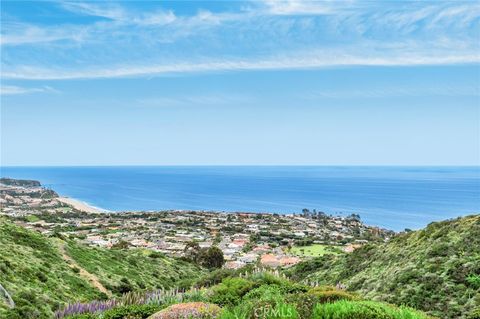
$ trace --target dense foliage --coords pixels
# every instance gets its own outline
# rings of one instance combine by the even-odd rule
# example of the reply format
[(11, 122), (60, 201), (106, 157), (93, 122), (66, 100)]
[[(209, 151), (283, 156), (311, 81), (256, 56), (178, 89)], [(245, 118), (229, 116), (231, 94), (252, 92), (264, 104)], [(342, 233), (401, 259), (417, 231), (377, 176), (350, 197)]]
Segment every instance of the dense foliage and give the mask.
[(480, 214), (448, 221), (433, 223), (423, 230), (401, 234), (385, 244), (375, 246), (367, 245), (350, 254), (339, 256), (325, 256), (300, 264), (289, 272), (293, 278), (317, 281), (324, 284), (343, 283), (350, 291), (357, 291), (369, 299), (380, 300), (400, 305), (406, 305), (426, 311), (431, 314), (443, 318), (467, 318), (476, 306), (480, 305)]
[(83, 246), (73, 241), (69, 241), (67, 247), (67, 252), (78, 264), (89, 272), (97, 276), (104, 286), (115, 294), (119, 295), (125, 292), (145, 289), (168, 288), (176, 286), (183, 279), (194, 278), (200, 273), (199, 269), (190, 263), (180, 260), (173, 259), (152, 251), (136, 249), (107, 249)]
[(316, 305), (312, 319), (375, 319), (379, 318), (398, 319), (425, 319), (429, 318), (428, 316), (412, 309), (405, 307), (396, 307), (383, 303), (368, 301), (355, 302), (349, 301), (339, 301), (334, 303), (325, 303)]
[[(411, 308), (423, 310), (438, 318), (480, 319), (480, 215), (438, 223), (433, 223), (423, 230), (398, 235), (386, 244), (365, 246), (348, 255), (325, 255), (300, 264), (283, 274), (277, 271), (266, 271), (248, 267), (238, 270), (217, 269), (209, 272), (200, 269), (192, 263), (167, 257), (159, 253), (147, 250), (118, 248), (110, 250), (85, 246), (57, 234), (47, 237), (0, 219), (0, 284), (6, 289), (0, 293), (0, 318), (52, 318), (55, 310), (58, 318), (81, 319), (144, 319), (156, 314), (158, 318), (221, 319), (422, 319), (432, 318)], [(94, 277), (102, 287), (106, 287), (110, 297), (100, 292), (94, 281), (85, 277), (85, 272)], [(5, 292), (13, 298), (16, 306), (10, 310), (5, 296)], [(220, 260), (218, 253), (213, 260)], [(220, 266), (211, 264), (211, 269)]]
[(151, 318), (168, 319), (320, 319), (328, 318), (351, 319), (428, 319), (427, 315), (405, 307), (398, 307), (383, 303), (362, 301), (360, 297), (330, 286), (311, 287), (293, 282), (275, 273), (266, 271), (256, 271), (252, 273), (243, 273), (240, 277), (235, 275), (225, 278), (218, 284), (211, 287), (184, 293), (180, 292), (167, 298), (157, 298), (153, 299), (137, 298), (131, 299), (138, 304), (120, 306), (109, 310), (70, 316), (67, 319), (138, 319), (145, 318), (155, 313)]
[(110, 250), (87, 247), (71, 241), (66, 242), (58, 238), (44, 236), (38, 233), (15, 225), (0, 219), (0, 283), (12, 298), (16, 306), (11, 310), (4, 300), (4, 296), (0, 295), (0, 318), (18, 319), (39, 318), (49, 318), (53, 316), (53, 312), (62, 307), (68, 302), (85, 301), (108, 298), (94, 287), (90, 281), (82, 277), (78, 267), (72, 267), (62, 256), (62, 251), (60, 247), (64, 246), (69, 256), (74, 259), (78, 266), (83, 267), (89, 272), (97, 276), (104, 286), (117, 295), (130, 290), (145, 288), (171, 287), (180, 280), (197, 277), (201, 272), (197, 267), (185, 262), (162, 256), (151, 256), (152, 252), (140, 250)]

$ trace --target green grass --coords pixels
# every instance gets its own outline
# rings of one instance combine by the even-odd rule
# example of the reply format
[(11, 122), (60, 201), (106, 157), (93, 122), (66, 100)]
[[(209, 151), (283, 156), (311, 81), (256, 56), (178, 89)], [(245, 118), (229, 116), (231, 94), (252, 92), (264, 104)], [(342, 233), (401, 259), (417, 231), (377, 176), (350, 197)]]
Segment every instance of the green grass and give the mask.
[(291, 253), (297, 256), (304, 257), (318, 257), (322, 256), (326, 254), (339, 254), (338, 250), (339, 249), (334, 246), (318, 244), (313, 244), (315, 245), (303, 246), (295, 246), (290, 249)]
[(27, 221), (30, 222), (36, 222), (40, 220), (40, 218), (39, 218), (35, 215), (28, 215), (26, 218)]

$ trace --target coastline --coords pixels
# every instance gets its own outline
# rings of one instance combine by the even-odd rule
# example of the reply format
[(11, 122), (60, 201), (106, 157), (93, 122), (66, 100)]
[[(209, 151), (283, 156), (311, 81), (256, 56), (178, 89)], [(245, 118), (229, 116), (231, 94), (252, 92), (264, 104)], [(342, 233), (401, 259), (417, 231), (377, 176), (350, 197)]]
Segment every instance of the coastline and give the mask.
[(102, 213), (108, 213), (109, 211), (90, 205), (88, 203), (75, 199), (68, 197), (58, 197), (57, 200), (62, 203), (69, 205), (78, 210), (84, 212), (97, 214)]

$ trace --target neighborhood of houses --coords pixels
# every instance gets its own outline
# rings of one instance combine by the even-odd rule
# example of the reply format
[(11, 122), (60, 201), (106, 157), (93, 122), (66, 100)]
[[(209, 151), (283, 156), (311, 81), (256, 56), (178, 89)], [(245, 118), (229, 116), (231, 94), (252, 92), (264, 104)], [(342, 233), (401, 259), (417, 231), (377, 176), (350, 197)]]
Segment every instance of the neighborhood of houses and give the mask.
[(85, 204), (76, 205), (74, 201), (60, 197), (53, 191), (42, 187), (38, 182), (0, 179), (0, 214), (27, 228), (32, 229), (47, 235), (63, 236), (81, 241), (88, 245), (110, 248), (122, 247), (150, 249), (172, 256), (182, 257), (187, 243), (197, 242), (201, 248), (216, 246), (222, 250), (226, 262), (224, 267), (236, 269), (255, 262), (268, 267), (289, 267), (312, 255), (300, 254), (296, 247), (310, 247), (321, 244), (324, 252), (349, 252), (371, 241), (385, 241), (395, 234), (391, 231), (366, 225), (361, 222), (360, 216), (353, 214), (346, 216), (333, 216), (320, 212), (305, 209), (297, 214), (281, 215), (277, 214), (235, 213), (196, 211), (114, 212), (108, 213), (85, 208)]

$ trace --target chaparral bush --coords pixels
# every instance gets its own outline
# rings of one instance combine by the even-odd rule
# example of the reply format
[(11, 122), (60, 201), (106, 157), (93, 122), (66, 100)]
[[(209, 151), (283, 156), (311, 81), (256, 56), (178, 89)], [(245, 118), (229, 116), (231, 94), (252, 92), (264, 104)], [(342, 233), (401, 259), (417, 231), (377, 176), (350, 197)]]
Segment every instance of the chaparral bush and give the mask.
[(254, 287), (254, 283), (249, 280), (241, 278), (226, 278), (219, 285), (212, 287), (212, 295), (210, 299), (213, 303), (221, 305), (235, 305), (240, 302), (242, 297)]
[(480, 319), (480, 307), (474, 310), (469, 314), (468, 319)]
[(321, 303), (334, 302), (340, 300), (355, 300), (359, 298), (357, 296), (345, 291), (334, 288), (334, 287), (327, 286), (325, 287), (317, 287), (309, 290), (307, 294), (312, 295), (316, 297), (317, 303)]
[(299, 314), (301, 318), (310, 318), (312, 314), (314, 308), (316, 304), (318, 304), (330, 302), (334, 302), (340, 300), (355, 300), (359, 298), (352, 294), (336, 288), (332, 286), (320, 286), (310, 289), (307, 293), (291, 294), (287, 299), (294, 303)]
[(218, 284), (224, 279), (228, 277), (234, 277), (235, 273), (233, 270), (227, 269), (222, 269), (224, 268), (220, 269), (217, 269), (210, 272), (205, 275), (198, 280), (196, 281), (195, 286), (198, 287), (209, 287)]
[(271, 304), (260, 301), (256, 302), (248, 301), (244, 302), (237, 306), (223, 311), (219, 319), (297, 319), (301, 318), (293, 305), (284, 302), (280, 302), (273, 304)]
[(426, 319), (431, 318), (422, 313), (406, 307), (398, 307), (383, 303), (368, 301), (350, 301), (342, 300), (334, 303), (317, 304), (314, 309), (312, 319)]

